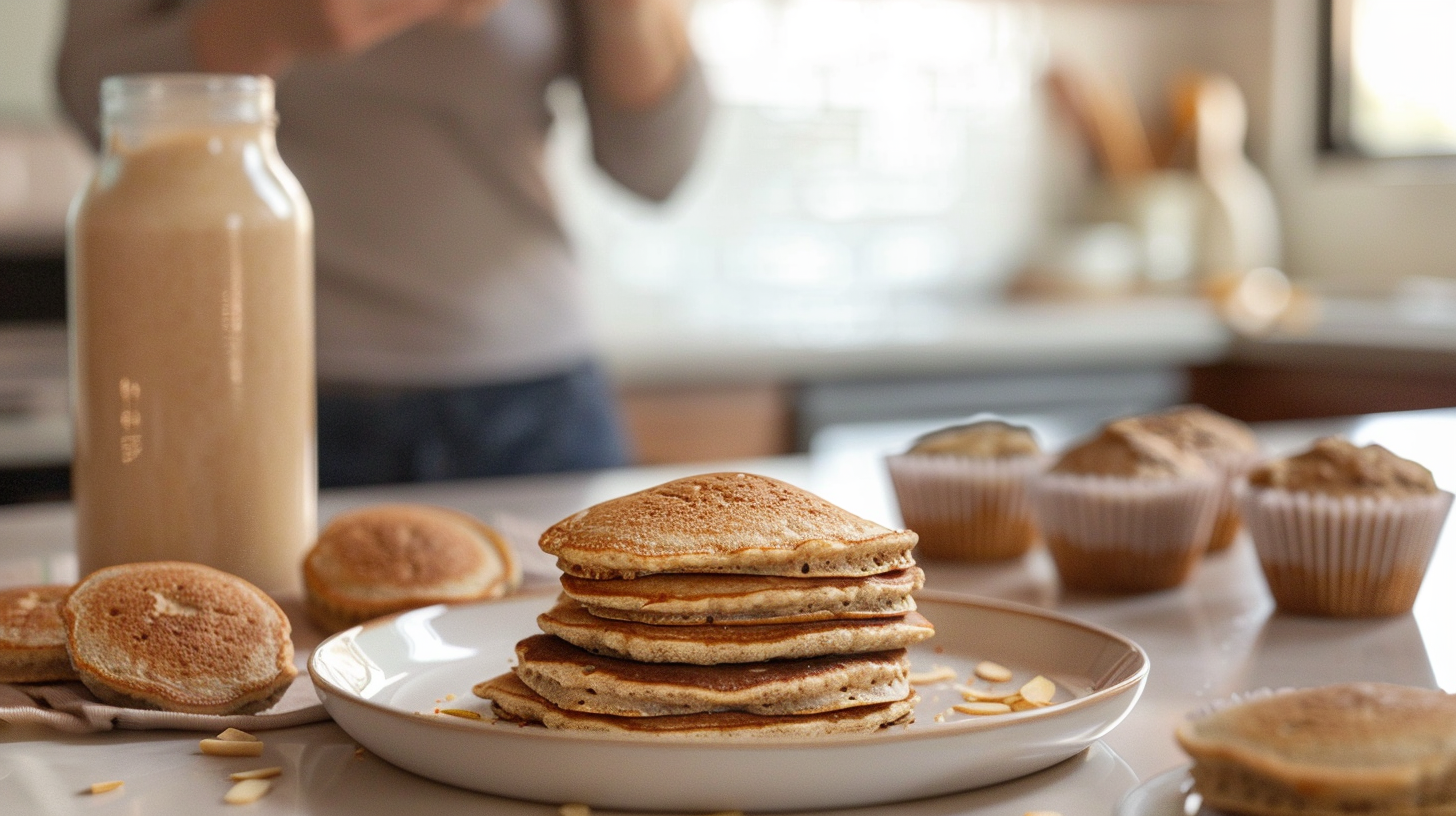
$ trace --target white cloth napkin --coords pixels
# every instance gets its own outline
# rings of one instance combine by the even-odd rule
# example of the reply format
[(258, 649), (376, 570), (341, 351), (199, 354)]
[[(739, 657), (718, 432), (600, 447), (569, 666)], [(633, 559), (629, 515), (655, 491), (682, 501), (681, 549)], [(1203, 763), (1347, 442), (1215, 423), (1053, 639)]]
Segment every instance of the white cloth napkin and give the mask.
[(328, 715), (322, 706), (308, 675), (299, 675), (276, 705), (261, 713), (240, 715), (206, 715), (117, 707), (101, 702), (80, 683), (44, 684), (0, 684), (0, 720), (16, 725), (29, 724), (41, 725), (72, 733), (107, 731), (115, 729), (134, 730), (167, 729), (218, 732), (230, 727), (252, 732), (300, 725), (327, 720)]
[[(219, 732), (230, 727), (252, 732), (291, 727), (329, 719), (306, 670), (307, 656), (328, 635), (312, 624), (301, 598), (276, 598), (292, 623), (292, 635), (299, 675), (277, 703), (262, 713), (246, 715), (205, 715), (125, 708), (102, 703), (79, 682), (48, 684), (0, 684), (0, 721), (15, 724), (37, 724), (72, 733), (109, 731), (166, 729)], [(553, 558), (538, 549), (536, 540), (546, 524), (504, 513), (489, 513), (486, 518), (513, 544), (523, 565), (525, 590), (556, 584), (561, 574)]]

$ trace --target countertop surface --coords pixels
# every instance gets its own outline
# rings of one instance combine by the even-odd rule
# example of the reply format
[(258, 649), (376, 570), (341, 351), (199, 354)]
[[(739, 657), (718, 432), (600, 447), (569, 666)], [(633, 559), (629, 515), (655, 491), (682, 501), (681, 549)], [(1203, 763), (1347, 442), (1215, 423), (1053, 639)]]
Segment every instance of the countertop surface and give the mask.
[[(1059, 590), (1049, 558), (1039, 550), (1016, 562), (990, 567), (937, 562), (925, 563), (928, 588), (992, 596), (1047, 607), (1112, 629), (1137, 641), (1150, 654), (1152, 670), (1144, 695), (1127, 719), (1089, 752), (1041, 774), (996, 788), (855, 813), (987, 814), (1017, 816), (1031, 809), (1051, 809), (1070, 814), (1108, 814), (1119, 792), (1185, 761), (1173, 742), (1172, 731), (1187, 713), (1232, 694), (1253, 689), (1372, 679), (1456, 691), (1456, 643), (1447, 636), (1456, 612), (1456, 554), (1448, 527), (1413, 614), (1374, 620), (1326, 620), (1275, 613), (1249, 541), (1241, 538), (1229, 552), (1208, 557), (1189, 584), (1174, 591), (1124, 598), (1065, 595)], [(881, 462), (883, 454), (900, 448), (919, 428), (908, 425), (843, 427), (825, 436), (811, 455), (694, 467), (640, 468), (589, 474), (326, 492), (320, 502), (324, 518), (347, 508), (384, 500), (426, 501), (466, 510), (496, 523), (525, 550), (541, 528), (589, 504), (706, 468), (749, 469), (799, 484), (864, 516), (890, 524), (898, 520)], [(224, 789), (215, 759), (197, 754), (195, 733), (112, 733), (76, 737), (13, 727), (0, 729), (0, 798), (6, 814), (77, 813), (153, 814), (231, 812), (218, 801)], [(552, 813), (553, 808), (458, 791), (399, 771), (372, 757), (356, 758), (351, 738), (331, 723), (268, 733), (270, 761), (286, 768), (277, 789), (250, 809), (256, 813), (316, 813), (393, 814), (409, 809), (434, 813)], [(1361, 442), (1376, 441), (1428, 465), (1445, 487), (1456, 482), (1456, 411), (1433, 411), (1316, 422), (1267, 425), (1258, 429), (1270, 452), (1286, 452), (1326, 433), (1346, 433)], [(72, 514), (65, 504), (0, 509), (0, 585), (72, 578)], [(77, 791), (103, 779), (127, 779), (125, 791), (91, 799)], [(1045, 434), (1054, 445), (1066, 440), (1059, 428), (1048, 427)], [(533, 569), (550, 569), (533, 557)]]

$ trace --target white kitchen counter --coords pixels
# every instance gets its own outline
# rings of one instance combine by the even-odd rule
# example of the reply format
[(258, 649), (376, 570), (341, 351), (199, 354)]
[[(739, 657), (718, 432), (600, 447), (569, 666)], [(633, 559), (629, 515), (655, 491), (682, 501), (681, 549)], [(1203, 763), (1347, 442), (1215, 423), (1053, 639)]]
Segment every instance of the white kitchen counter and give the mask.
[(611, 327), (602, 333), (606, 362), (616, 379), (630, 385), (751, 381), (813, 381), (852, 378), (973, 375), (1111, 368), (1181, 367), (1218, 360), (1226, 352), (1232, 336), (1203, 301), (1185, 298), (1150, 298), (1101, 302), (1024, 304), (942, 305), (926, 304), (910, 313), (892, 311), (882, 319), (835, 322), (821, 319), (790, 323), (722, 325), (705, 329), (674, 325), (664, 318)]
[[(1242, 690), (1372, 679), (1456, 691), (1456, 644), (1448, 635), (1456, 613), (1456, 533), (1448, 526), (1413, 614), (1374, 620), (1328, 620), (1276, 614), (1247, 539), (1205, 562), (1189, 585), (1176, 590), (1125, 599), (1061, 594), (1048, 556), (1038, 551), (1017, 562), (992, 567), (931, 562), (925, 565), (930, 588), (987, 595), (1047, 607), (1114, 629), (1140, 643), (1150, 655), (1152, 671), (1144, 696), (1128, 718), (1090, 752), (1039, 775), (985, 791), (854, 812), (860, 816), (892, 814), (1018, 816), (1028, 810), (1051, 809), (1070, 814), (1106, 814), (1117, 792), (1185, 761), (1171, 739), (1174, 728), (1188, 712)], [(116, 733), (77, 737), (27, 729), (0, 729), (0, 810), (8, 814), (196, 814), (237, 812), (222, 805), (217, 760), (197, 754), (195, 733)], [(471, 814), (483, 812), (545, 816), (555, 809), (455, 790), (399, 771), (374, 758), (356, 759), (350, 738), (334, 725), (324, 724), (268, 733), (268, 762), (286, 767), (278, 789), (247, 811), (256, 814)], [(592, 503), (705, 468), (696, 466), (329, 492), (322, 497), (322, 515), (377, 501), (426, 501), (464, 509), (496, 522), (523, 548), (547, 524)], [(893, 524), (896, 518), (879, 457), (914, 431), (866, 427), (835, 433), (812, 455), (712, 466), (747, 469), (795, 482), (870, 518)], [(1263, 426), (1258, 430), (1271, 451), (1284, 452), (1322, 434), (1344, 431), (1360, 442), (1376, 441), (1429, 465), (1443, 486), (1456, 482), (1456, 411), (1439, 411)], [(0, 509), (0, 584), (69, 578), (72, 519), (66, 504)], [(105, 779), (126, 779), (124, 792), (93, 799), (76, 793), (89, 783)], [(544, 567), (537, 552), (531, 566)]]

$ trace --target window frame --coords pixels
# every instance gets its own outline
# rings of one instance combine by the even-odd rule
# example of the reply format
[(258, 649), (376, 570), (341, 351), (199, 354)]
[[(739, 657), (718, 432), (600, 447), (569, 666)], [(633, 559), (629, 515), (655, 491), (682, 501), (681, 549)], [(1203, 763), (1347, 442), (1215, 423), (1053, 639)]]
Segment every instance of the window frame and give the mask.
[(1326, 159), (1349, 160), (1385, 165), (1411, 164), (1424, 165), (1456, 165), (1456, 147), (1449, 151), (1414, 153), (1388, 156), (1368, 153), (1351, 137), (1351, 51), (1353, 0), (1320, 0), (1318, 32), (1318, 83), (1316, 148), (1319, 156)]

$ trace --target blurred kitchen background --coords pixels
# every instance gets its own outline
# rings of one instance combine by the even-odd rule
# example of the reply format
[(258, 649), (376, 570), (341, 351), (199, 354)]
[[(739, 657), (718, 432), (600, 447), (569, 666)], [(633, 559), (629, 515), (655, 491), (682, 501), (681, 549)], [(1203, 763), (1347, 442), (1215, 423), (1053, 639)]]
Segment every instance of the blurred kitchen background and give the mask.
[[(691, 29), (720, 106), (695, 174), (665, 208), (646, 207), (618, 191), (589, 164), (579, 98), (568, 84), (552, 91), (558, 122), (551, 167), (592, 286), (598, 332), (643, 463), (715, 460), (807, 450), (848, 425), (918, 428), (980, 411), (1039, 416), (1076, 430), (1109, 416), (1193, 399), (1249, 421), (1456, 405), (1456, 2), (1434, 0), (696, 0)], [(66, 205), (90, 172), (89, 149), (60, 122), (51, 71), (63, 8), (60, 0), (0, 0), (0, 502), (65, 497), (69, 440), (66, 413), (63, 229)]]

